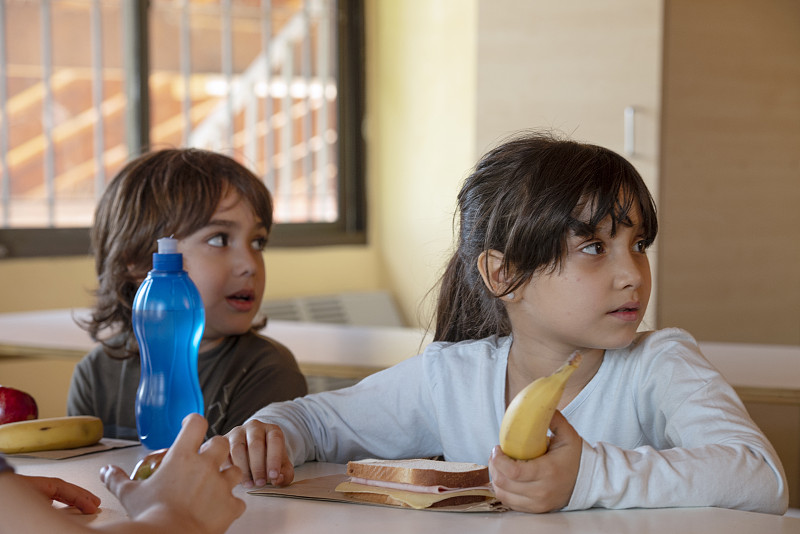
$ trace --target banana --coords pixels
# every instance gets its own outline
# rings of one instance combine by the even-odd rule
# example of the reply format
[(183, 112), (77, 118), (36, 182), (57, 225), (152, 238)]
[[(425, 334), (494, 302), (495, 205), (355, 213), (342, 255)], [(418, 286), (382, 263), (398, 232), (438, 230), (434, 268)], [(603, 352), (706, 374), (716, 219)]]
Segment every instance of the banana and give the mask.
[(67, 416), (63, 417), (37, 419), (17, 422), (0, 425), (0, 452), (9, 454), (61, 449), (68, 449), (91, 445), (99, 441), (103, 435), (103, 424), (99, 418), (91, 416)]
[(547, 434), (551, 420), (563, 393), (567, 380), (580, 364), (581, 354), (575, 351), (562, 366), (551, 375), (538, 378), (518, 393), (509, 405), (502, 419), (499, 438), (502, 451), (510, 457), (521, 460), (529, 460), (540, 456), (546, 452), (549, 442)]

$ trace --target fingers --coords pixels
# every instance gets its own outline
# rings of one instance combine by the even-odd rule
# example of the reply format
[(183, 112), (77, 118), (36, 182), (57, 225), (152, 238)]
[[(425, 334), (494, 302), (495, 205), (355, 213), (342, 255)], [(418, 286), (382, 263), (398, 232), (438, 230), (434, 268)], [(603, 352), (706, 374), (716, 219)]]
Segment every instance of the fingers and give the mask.
[(500, 446), (498, 444), (493, 448), (489, 463), (490, 473), (493, 480), (508, 480), (512, 481), (519, 480), (526, 476), (531, 476), (524, 471), (530, 471), (530, 467), (529, 462), (515, 460), (504, 454)]
[(267, 432), (267, 455), (266, 459), (267, 467), (267, 476), (272, 484), (278, 486), (290, 484), (293, 479), (293, 465), (288, 461), (288, 457), (286, 453), (285, 440), (283, 433), (278, 426), (274, 426)]
[(108, 465), (101, 468), (100, 473), (100, 478), (108, 490), (122, 502), (124, 494), (138, 483), (131, 481), (126, 473), (118, 466)]
[(186, 416), (182, 422), (182, 428), (167, 454), (190, 453), (192, 454), (198, 451), (203, 442), (208, 426), (206, 419), (198, 413), (193, 413)]
[(554, 415), (550, 425), (552, 434), (548, 449), (544, 455), (528, 461), (519, 461), (506, 456), (498, 445), (492, 452), (489, 464), (493, 488), (498, 499), (515, 510), (538, 513), (561, 509), (569, 503), (579, 471), (583, 440), (558, 410)]
[(572, 427), (567, 420), (559, 410), (556, 410), (551, 420), (549, 427), (551, 431), (554, 435), (563, 434), (573, 428)]
[(229, 431), (224, 437), (229, 441), (229, 459), (232, 464), (240, 468), (242, 475), (242, 481), (243, 485), (246, 481), (251, 480), (249, 466), (247, 439), (244, 427), (238, 426)]
[(229, 441), (231, 462), (241, 470), (241, 482), (244, 487), (262, 486), (270, 482), (275, 485), (287, 485), (293, 480), (294, 472), (293, 467), (287, 456), (283, 432), (278, 426), (257, 421), (248, 421), (245, 425), (233, 429), (225, 436)]
[[(231, 464), (228, 462), (229, 448), (228, 440), (221, 436), (214, 436), (201, 446), (199, 451), (200, 455), (207, 457), (214, 465), (218, 466), (221, 470), (228, 467)], [(241, 471), (237, 467), (237, 471)]]
[(266, 425), (258, 424), (251, 422), (246, 425), (246, 439), (247, 455), (249, 466), (251, 479), (255, 486), (262, 486), (266, 484), (266, 436), (267, 430)]
[(89, 491), (81, 487), (57, 478), (45, 477), (25, 477), (25, 480), (37, 491), (49, 499), (60, 502), (69, 506), (73, 506), (85, 514), (92, 514), (96, 512), (100, 504), (100, 498)]
[(515, 460), (505, 455), (497, 445), (493, 450), (489, 465), (493, 489), (496, 497), (507, 506), (514, 510), (532, 513), (539, 513), (551, 511), (543, 497), (538, 466), (539, 459), (524, 461)]

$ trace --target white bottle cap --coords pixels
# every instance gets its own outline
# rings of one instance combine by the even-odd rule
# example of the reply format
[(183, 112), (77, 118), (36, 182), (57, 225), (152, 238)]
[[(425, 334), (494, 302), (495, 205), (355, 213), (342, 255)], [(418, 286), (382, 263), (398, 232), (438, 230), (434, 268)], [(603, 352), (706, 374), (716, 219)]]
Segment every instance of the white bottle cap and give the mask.
[(158, 254), (173, 254), (177, 253), (177, 248), (178, 240), (171, 237), (164, 237), (157, 240), (158, 246)]

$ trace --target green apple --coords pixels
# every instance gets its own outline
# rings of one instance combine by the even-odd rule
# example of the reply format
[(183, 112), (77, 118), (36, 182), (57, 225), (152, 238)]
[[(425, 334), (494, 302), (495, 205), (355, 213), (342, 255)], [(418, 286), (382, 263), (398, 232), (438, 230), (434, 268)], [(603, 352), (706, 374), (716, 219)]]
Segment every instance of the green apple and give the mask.
[(147, 454), (136, 464), (130, 476), (130, 480), (144, 480), (153, 474), (162, 461), (168, 449), (161, 449)]

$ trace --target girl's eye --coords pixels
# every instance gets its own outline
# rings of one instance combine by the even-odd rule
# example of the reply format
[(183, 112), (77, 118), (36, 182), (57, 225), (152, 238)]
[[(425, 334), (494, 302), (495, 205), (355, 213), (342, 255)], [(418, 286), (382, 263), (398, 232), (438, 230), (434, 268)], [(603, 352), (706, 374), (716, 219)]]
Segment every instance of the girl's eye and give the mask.
[(228, 245), (228, 236), (225, 234), (217, 234), (210, 238), (207, 242), (210, 246), (217, 247), (224, 247)]
[(267, 243), (267, 238), (265, 237), (260, 237), (255, 239), (251, 242), (251, 246), (253, 250), (262, 251), (263, 251)]
[(595, 242), (585, 246), (581, 248), (581, 252), (593, 255), (597, 255), (602, 254), (605, 250), (602, 242)]
[(648, 244), (646, 240), (638, 240), (634, 245), (634, 251), (642, 253), (646, 252), (647, 249), (649, 245)]

